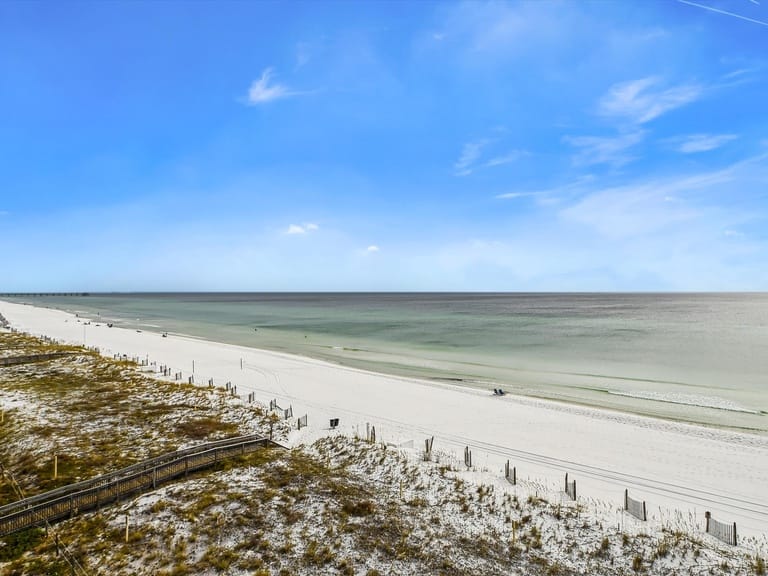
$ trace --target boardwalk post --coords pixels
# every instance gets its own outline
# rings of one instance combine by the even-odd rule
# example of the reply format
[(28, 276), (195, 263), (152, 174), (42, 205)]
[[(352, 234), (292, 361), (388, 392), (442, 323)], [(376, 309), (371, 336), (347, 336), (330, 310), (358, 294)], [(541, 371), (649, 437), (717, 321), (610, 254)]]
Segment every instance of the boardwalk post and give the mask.
[(733, 526), (733, 545), (735, 546), (739, 545), (737, 543), (737, 535), (736, 528), (736, 524), (734, 521)]
[(125, 542), (128, 543), (129, 539), (129, 517), (127, 513), (125, 515)]
[(54, 451), (54, 466), (53, 479), (56, 480), (57, 478), (57, 470), (58, 458), (56, 453)]
[(705, 527), (705, 532), (709, 533), (710, 523), (711, 514), (708, 510), (705, 513), (705, 518), (706, 522)]

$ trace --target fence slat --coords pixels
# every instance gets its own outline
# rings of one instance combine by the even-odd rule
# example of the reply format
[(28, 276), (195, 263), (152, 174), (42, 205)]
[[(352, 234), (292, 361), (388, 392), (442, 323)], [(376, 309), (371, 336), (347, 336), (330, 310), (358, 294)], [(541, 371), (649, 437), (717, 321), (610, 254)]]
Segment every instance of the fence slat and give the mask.
[(570, 498), (570, 499), (575, 501), (577, 499), (576, 484), (576, 480), (569, 481), (568, 477), (568, 473), (566, 473), (565, 478), (565, 492)]
[(628, 494), (628, 489), (625, 490), (624, 510), (636, 518), (642, 521), (647, 521), (646, 501), (632, 499)]
[(725, 523), (718, 521), (711, 517), (711, 514), (708, 510), (705, 514), (706, 524), (705, 531), (709, 534), (728, 544), (735, 546), (737, 545), (737, 540), (736, 523)]

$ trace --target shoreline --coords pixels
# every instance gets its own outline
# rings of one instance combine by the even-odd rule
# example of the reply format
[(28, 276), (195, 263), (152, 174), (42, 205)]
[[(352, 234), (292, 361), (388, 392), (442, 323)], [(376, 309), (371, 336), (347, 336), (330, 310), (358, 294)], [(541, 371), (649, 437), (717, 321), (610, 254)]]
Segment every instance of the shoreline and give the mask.
[[(728, 442), (740, 442), (743, 438), (753, 436), (764, 439), (768, 446), (768, 431), (760, 429), (704, 423), (672, 416), (651, 415), (628, 408), (609, 407), (572, 398), (561, 398), (554, 394), (538, 394), (534, 391), (526, 393), (526, 388), (517, 386), (513, 391), (505, 390), (506, 397), (519, 403), (564, 412), (576, 413), (592, 418), (608, 420), (641, 423), (645, 420), (657, 421), (659, 426), (689, 434), (712, 437), (722, 432), (720, 438)], [(359, 366), (352, 363), (345, 363), (341, 357), (304, 354), (287, 349), (263, 348), (211, 339), (201, 336), (179, 332), (165, 331), (161, 325), (141, 323), (142, 329), (115, 325), (112, 329), (150, 333), (195, 342), (239, 349), (245, 353), (256, 352), (309, 362), (375, 377), (389, 378), (403, 382), (444, 388), (458, 392), (467, 391), (490, 393), (494, 385), (499, 386), (498, 382), (467, 378), (432, 376), (420, 376), (403, 372), (378, 371), (365, 366), (366, 362), (361, 362)], [(91, 316), (90, 311), (73, 311), (47, 306), (38, 306), (25, 302), (17, 305), (61, 312), (70, 316), (78, 322), (82, 319), (104, 324), (107, 320)], [(665, 403), (707, 408), (725, 411), (744, 412), (743, 410), (704, 406), (664, 400)], [(602, 389), (593, 390), (609, 396), (634, 397), (628, 394)], [(600, 378), (616, 378), (603, 375), (551, 372), (555, 374), (578, 375)], [(767, 413), (748, 411), (749, 414), (762, 415)], [(630, 380), (641, 380), (636, 378), (619, 378)], [(0, 300), (0, 303), (16, 304)]]
[(397, 446), (410, 443), (418, 448), (426, 437), (435, 436), (436, 445), (458, 454), (467, 445), (476, 451), (475, 461), (488, 470), (500, 470), (509, 458), (525, 478), (557, 487), (560, 474), (570, 471), (579, 480), (583, 496), (616, 502), (626, 488), (648, 498), (650, 506), (660, 511), (655, 522), (663, 522), (664, 510), (688, 510), (699, 524), (705, 510), (739, 523), (741, 534), (757, 536), (768, 534), (768, 502), (761, 487), (768, 485), (768, 438), (760, 435), (652, 418), (512, 394), (498, 398), (483, 390), (455, 384), (381, 374), (282, 352), (264, 350), (184, 336), (134, 331), (122, 328), (90, 325), (85, 329), (75, 316), (59, 310), (0, 302), (0, 310), (15, 328), (81, 344), (84, 330), (88, 346), (99, 346), (103, 354), (120, 352), (150, 358), (184, 372), (185, 380), (194, 360), (196, 381), (234, 382), (240, 395), (255, 392), (263, 402), (273, 398), (292, 404), (295, 415), (309, 414), (310, 428), (291, 433), (291, 444), (300, 444), (328, 434), (327, 418), (341, 417), (341, 432), (353, 435), (368, 423), (376, 426), (379, 439)]
[(205, 341), (288, 354), (381, 375), (428, 382), (449, 383), (489, 392), (497, 386), (514, 395), (627, 414), (768, 437), (768, 419), (761, 386), (750, 385), (744, 388), (713, 385), (711, 382), (681, 379), (681, 373), (658, 371), (650, 364), (643, 373), (637, 373), (642, 365), (620, 362), (613, 364), (570, 364), (565, 360), (528, 364), (511, 363), (499, 357), (497, 351), (478, 351), (478, 356), (454, 355), (443, 350), (397, 345), (385, 339), (369, 338), (358, 343), (344, 342), (348, 335), (331, 331), (305, 333), (258, 325), (257, 334), (237, 328), (240, 324), (191, 321), (174, 308), (174, 312), (158, 315), (148, 307), (110, 308), (102, 302), (79, 306), (77, 301), (65, 303), (24, 302), (28, 305), (49, 307), (98, 322), (113, 322), (115, 326), (158, 333), (167, 333)]

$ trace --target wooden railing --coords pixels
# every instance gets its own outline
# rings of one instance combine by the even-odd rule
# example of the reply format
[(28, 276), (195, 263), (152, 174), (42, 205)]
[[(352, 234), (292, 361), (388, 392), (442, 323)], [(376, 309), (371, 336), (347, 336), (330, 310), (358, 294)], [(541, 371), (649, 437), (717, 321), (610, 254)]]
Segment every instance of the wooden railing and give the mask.
[(9, 366), (39, 362), (55, 359), (74, 354), (71, 352), (54, 352), (56, 353), (36, 354), (17, 356), (12, 356), (0, 357), (0, 367)]
[(93, 479), (66, 486), (0, 507), (0, 537), (25, 529), (66, 518), (121, 500), (129, 496), (156, 488), (161, 483), (213, 465), (222, 460), (251, 452), (263, 446), (280, 446), (267, 438), (254, 435), (223, 440), (163, 455)]

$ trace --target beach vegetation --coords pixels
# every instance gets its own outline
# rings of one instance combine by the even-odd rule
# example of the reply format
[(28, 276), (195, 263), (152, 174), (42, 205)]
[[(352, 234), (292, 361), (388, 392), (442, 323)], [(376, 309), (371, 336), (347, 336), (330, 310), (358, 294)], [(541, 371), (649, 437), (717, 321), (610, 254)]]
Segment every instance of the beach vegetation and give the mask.
[(0, 541), (0, 561), (6, 561), (13, 560), (36, 547), (42, 542), (45, 537), (45, 531), (39, 528), (31, 528), (3, 537)]
[(643, 564), (643, 557), (638, 554), (633, 557), (632, 562), (632, 569), (633, 571), (638, 572), (642, 570)]

